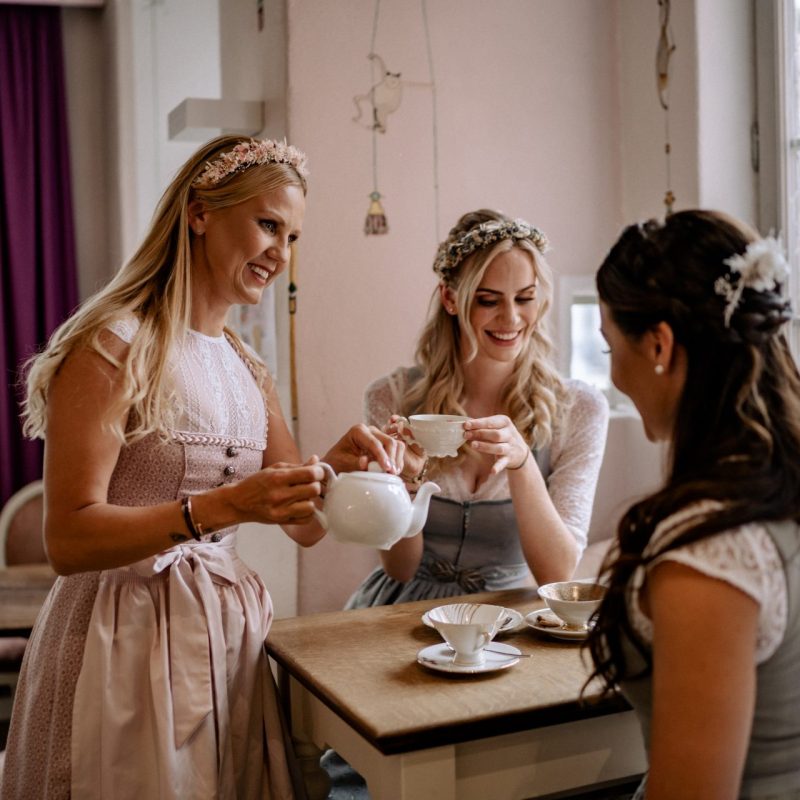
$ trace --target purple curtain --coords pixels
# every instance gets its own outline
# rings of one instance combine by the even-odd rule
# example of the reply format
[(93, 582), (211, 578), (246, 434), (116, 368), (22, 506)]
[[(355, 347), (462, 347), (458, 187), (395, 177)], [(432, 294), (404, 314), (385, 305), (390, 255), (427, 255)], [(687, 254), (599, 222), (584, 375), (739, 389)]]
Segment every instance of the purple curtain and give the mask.
[(44, 343), (57, 325), (63, 321), (77, 304), (77, 278), (72, 211), (67, 122), (60, 11), (57, 7), (0, 5), (0, 307), (2, 315), (3, 346), (0, 350), (0, 364), (5, 380), (0, 398), (0, 503), (22, 485), (41, 477), (42, 443), (23, 440), (19, 415), (21, 364)]

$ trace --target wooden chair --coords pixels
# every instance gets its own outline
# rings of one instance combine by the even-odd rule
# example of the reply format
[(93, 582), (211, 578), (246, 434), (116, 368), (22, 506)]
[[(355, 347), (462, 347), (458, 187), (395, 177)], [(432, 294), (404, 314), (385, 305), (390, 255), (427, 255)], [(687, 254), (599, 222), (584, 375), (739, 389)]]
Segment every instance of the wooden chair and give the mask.
[(47, 563), (43, 538), (43, 481), (37, 480), (23, 487), (10, 497), (0, 512), (0, 568), (15, 564)]
[[(9, 498), (0, 513), (0, 568), (20, 564), (47, 563), (43, 538), (43, 481), (34, 481), (19, 490)], [(0, 637), (0, 720), (6, 720), (10, 718), (18, 675), (27, 642), (26, 636)]]

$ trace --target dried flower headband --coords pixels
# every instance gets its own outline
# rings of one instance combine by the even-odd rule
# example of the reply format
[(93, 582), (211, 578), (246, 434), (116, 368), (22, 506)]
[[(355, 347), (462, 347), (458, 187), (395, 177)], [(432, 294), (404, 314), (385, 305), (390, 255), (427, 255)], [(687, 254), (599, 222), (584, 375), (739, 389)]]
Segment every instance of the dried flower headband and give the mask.
[(714, 284), (715, 293), (725, 298), (724, 321), (725, 327), (730, 327), (731, 318), (739, 305), (744, 289), (750, 289), (756, 292), (779, 291), (785, 284), (789, 276), (789, 270), (780, 241), (770, 236), (750, 243), (743, 254), (737, 254), (723, 261), (730, 269), (726, 275), (718, 278)]
[(434, 271), (443, 278), (470, 254), (505, 239), (528, 240), (543, 254), (548, 248), (548, 241), (545, 234), (522, 219), (516, 219), (511, 221), (485, 222), (473, 227), (453, 240), (449, 238), (440, 244), (433, 265)]
[(262, 140), (251, 139), (247, 142), (241, 142), (228, 152), (221, 154), (207, 163), (205, 169), (191, 184), (196, 188), (209, 188), (219, 183), (230, 175), (256, 165), (271, 163), (282, 163), (293, 167), (302, 178), (307, 177), (306, 156), (302, 151), (286, 143), (268, 139)]

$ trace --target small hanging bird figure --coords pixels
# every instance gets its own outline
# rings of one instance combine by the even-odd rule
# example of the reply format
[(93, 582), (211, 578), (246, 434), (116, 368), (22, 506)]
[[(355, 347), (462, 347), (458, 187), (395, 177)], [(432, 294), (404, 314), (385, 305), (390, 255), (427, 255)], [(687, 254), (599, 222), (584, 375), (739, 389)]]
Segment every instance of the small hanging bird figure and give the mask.
[(379, 192), (373, 191), (370, 195), (370, 204), (365, 222), (364, 231), (365, 235), (371, 235), (384, 234), (388, 233), (388, 225), (385, 212), (381, 202), (381, 196)]

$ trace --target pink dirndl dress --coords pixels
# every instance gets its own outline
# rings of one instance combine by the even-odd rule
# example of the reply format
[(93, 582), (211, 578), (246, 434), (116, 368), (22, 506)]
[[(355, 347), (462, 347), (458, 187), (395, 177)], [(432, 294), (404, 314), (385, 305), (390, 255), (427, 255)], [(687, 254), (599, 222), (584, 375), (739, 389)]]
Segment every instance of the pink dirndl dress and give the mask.
[[(263, 645), (272, 619), (272, 603), (262, 580), (236, 556), (234, 527), (176, 547), (126, 567), (58, 578), (39, 617), (27, 649), (17, 689), (3, 775), (1, 798), (83, 798), (110, 800), (294, 797), (291, 763), (275, 689)], [(261, 468), (268, 427), (263, 396), (245, 362), (225, 337), (211, 338), (191, 331), (173, 364), (172, 376), (183, 403), (179, 424), (165, 443), (154, 434), (122, 450), (110, 484), (109, 503), (120, 505), (152, 505), (243, 478)], [(134, 323), (111, 328), (128, 342), (136, 331)]]

